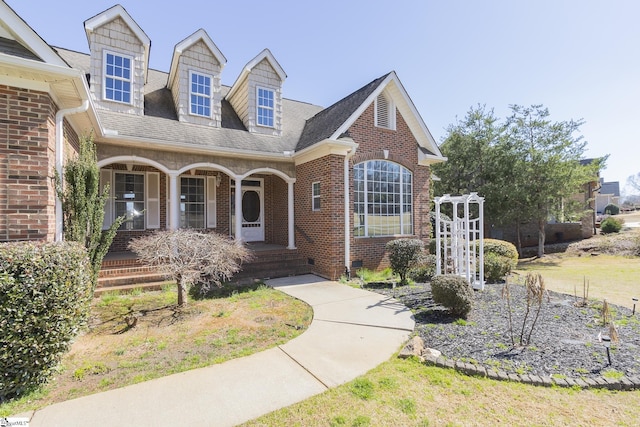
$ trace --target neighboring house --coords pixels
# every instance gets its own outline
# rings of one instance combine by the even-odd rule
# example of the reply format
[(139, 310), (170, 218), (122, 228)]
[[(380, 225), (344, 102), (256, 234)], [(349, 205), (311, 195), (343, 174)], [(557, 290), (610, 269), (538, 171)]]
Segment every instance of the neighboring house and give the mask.
[(600, 188), (598, 193), (596, 197), (596, 211), (598, 215), (604, 214), (605, 208), (608, 204), (613, 204), (620, 207), (620, 187), (618, 181), (612, 182), (604, 182), (604, 178), (600, 178)]
[(0, 10), (0, 241), (62, 239), (62, 213), (53, 188), (54, 169), (61, 170), (64, 160), (77, 152), (79, 137), (92, 134), (96, 143), (102, 184), (109, 184), (111, 193), (106, 208), (105, 227), (121, 214), (127, 217), (110, 250), (124, 252), (130, 239), (156, 230), (188, 227), (214, 231), (246, 241), (280, 245), (304, 255), (314, 273), (336, 279), (348, 268), (361, 266), (374, 269), (386, 264), (385, 243), (399, 237), (429, 238), (430, 164), (446, 160), (394, 71), (383, 75), (327, 108), (283, 98), (284, 70), (267, 48), (249, 61), (231, 87), (221, 85), (221, 76), (227, 59), (202, 28), (176, 44), (169, 73), (149, 69), (150, 39), (120, 4), (84, 21), (90, 54), (84, 54), (50, 46), (2, 1)]

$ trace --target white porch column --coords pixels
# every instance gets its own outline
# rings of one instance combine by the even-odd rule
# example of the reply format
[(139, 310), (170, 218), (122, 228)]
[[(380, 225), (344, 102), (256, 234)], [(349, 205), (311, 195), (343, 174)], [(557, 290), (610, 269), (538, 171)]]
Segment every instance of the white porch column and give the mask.
[(294, 181), (288, 181), (288, 240), (288, 244), (287, 249), (291, 250), (296, 249), (295, 244), (295, 236), (294, 223), (295, 225), (294, 216)]
[(169, 227), (171, 230), (175, 230), (179, 228), (179, 215), (180, 201), (178, 193), (177, 181), (178, 177), (178, 172), (173, 172), (168, 174), (170, 179), (169, 184), (169, 196), (170, 200), (169, 213)]
[(239, 177), (235, 177), (235, 239), (238, 241), (242, 241), (242, 179)]

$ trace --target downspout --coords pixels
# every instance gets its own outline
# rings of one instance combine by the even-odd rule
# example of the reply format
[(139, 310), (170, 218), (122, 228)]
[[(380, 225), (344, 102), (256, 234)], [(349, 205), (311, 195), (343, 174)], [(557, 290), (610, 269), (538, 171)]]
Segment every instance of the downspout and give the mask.
[[(62, 186), (64, 182), (63, 175), (64, 153), (64, 146), (63, 129), (65, 116), (79, 113), (87, 111), (89, 106), (89, 100), (84, 100), (80, 106), (67, 109), (59, 110), (56, 114), (55, 120), (56, 130), (55, 150), (56, 154), (55, 163), (55, 167)], [(55, 241), (59, 242), (63, 240), (63, 216), (62, 203), (56, 191), (55, 215), (56, 221)]]
[(348, 280), (350, 277), (350, 239), (351, 235), (350, 216), (350, 204), (349, 181), (349, 167), (350, 153), (352, 154), (354, 150), (349, 150), (344, 158), (344, 234), (344, 252), (345, 256), (344, 260), (345, 270), (345, 274)]

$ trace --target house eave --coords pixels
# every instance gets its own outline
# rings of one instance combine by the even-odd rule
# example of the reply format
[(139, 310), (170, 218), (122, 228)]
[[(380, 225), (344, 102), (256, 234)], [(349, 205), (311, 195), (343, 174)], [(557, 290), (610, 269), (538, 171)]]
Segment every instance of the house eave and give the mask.
[(330, 139), (326, 139), (295, 153), (293, 157), (296, 166), (302, 164), (309, 162), (328, 155), (334, 155), (347, 156), (354, 153), (358, 146), (358, 144), (349, 139), (343, 138), (340, 140)]

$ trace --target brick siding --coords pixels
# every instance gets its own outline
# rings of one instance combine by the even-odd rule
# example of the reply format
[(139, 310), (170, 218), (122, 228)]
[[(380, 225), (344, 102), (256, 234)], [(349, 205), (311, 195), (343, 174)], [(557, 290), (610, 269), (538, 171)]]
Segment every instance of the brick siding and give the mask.
[[(37, 240), (53, 241), (55, 234), (55, 196), (53, 179), (55, 166), (55, 119), (56, 107), (47, 93), (0, 85), (0, 241)], [(78, 137), (69, 125), (65, 121), (64, 132), (67, 158), (76, 154), (78, 147)]]

